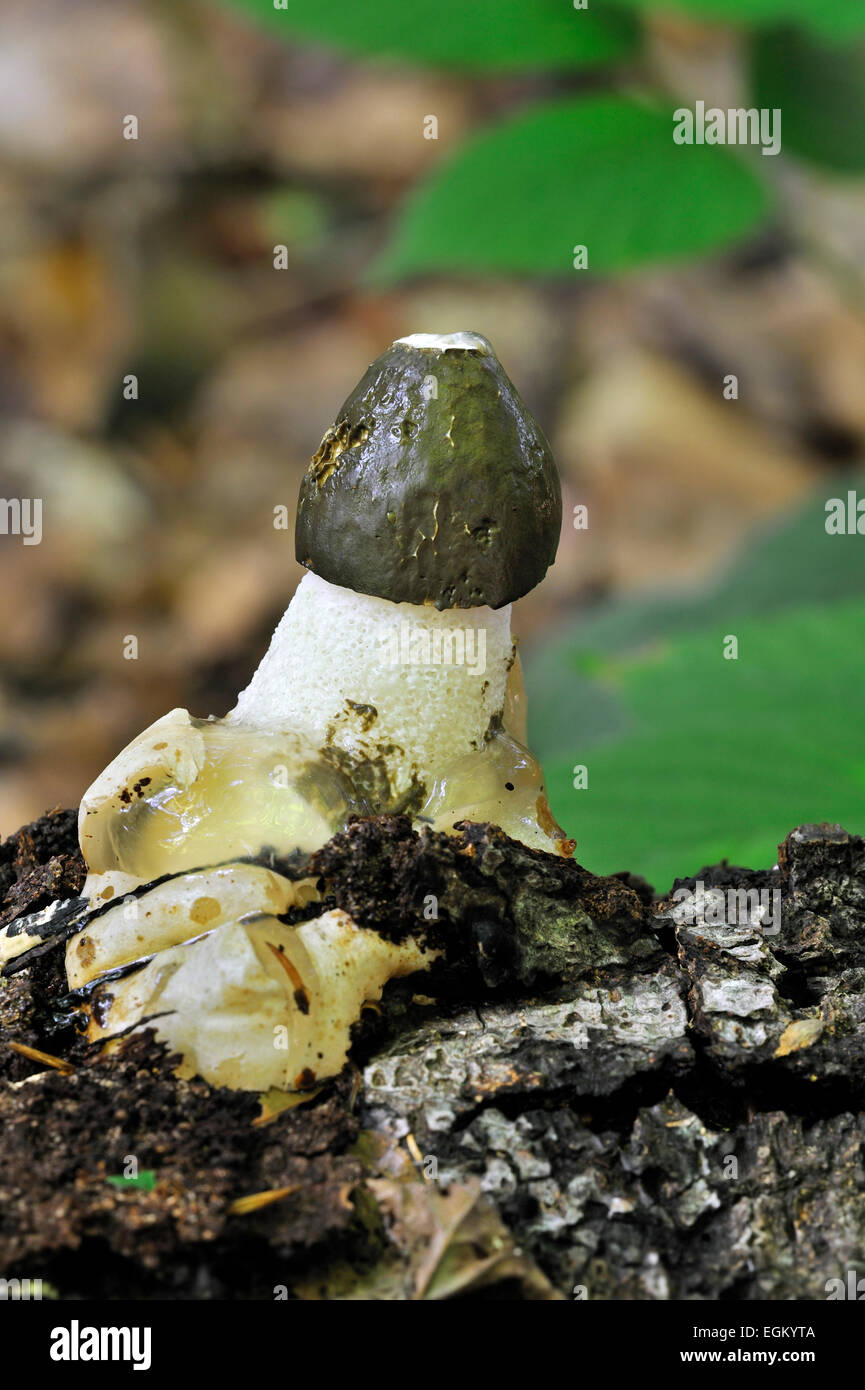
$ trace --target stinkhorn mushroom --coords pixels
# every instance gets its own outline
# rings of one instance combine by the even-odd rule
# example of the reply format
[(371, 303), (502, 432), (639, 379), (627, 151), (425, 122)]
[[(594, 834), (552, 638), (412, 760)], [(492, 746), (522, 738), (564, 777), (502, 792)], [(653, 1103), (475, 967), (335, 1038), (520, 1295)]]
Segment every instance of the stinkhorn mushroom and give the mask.
[(421, 334), (399, 340), (372, 364), (327, 431), (301, 485), (296, 532), (296, 557), (308, 570), (271, 640), (271, 646), (227, 720), (239, 727), (289, 727), (300, 731), (335, 765), (343, 768), (376, 812), (407, 809), (442, 829), (461, 818), (493, 820), (514, 837), (541, 849), (557, 849), (567, 844), (547, 808), (540, 766), (523, 745), (522, 679), (510, 626), (511, 604), (538, 583), (555, 557), (561, 523), (560, 483), (549, 446), (485, 338), (466, 332), (441, 337)]
[(296, 534), (297, 559), (312, 572), (303, 578), (250, 683), (225, 719), (196, 719), (178, 708), (158, 721), (120, 753), (82, 798), (78, 834), (89, 872), (84, 891), (88, 906), (67, 945), (67, 979), (88, 998), (90, 1037), (105, 1041), (148, 1024), (182, 1059), (179, 1072), (231, 1087), (255, 1090), (305, 1088), (342, 1068), (359, 1011), (392, 977), (428, 968), (436, 953), (425, 947), (421, 919), (416, 939), (391, 942), (333, 909), (298, 923), (296, 909), (315, 912), (316, 884), (303, 877), (303, 862), (352, 817), (400, 811), (444, 831), (464, 819), (491, 821), (534, 848), (569, 854), (573, 848), (548, 811), (540, 766), (525, 746), (525, 701), (510, 621), (511, 603), (538, 583), (554, 559), (561, 521), (560, 485), (549, 446), (484, 337), (462, 333), (401, 338), (371, 366), (328, 430), (301, 485)]

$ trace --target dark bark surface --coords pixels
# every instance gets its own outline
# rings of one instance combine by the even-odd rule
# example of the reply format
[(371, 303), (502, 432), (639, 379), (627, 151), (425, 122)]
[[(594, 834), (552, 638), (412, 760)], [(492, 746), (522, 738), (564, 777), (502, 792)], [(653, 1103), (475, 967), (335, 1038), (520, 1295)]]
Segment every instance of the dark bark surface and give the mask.
[[(459, 837), (413, 832), (405, 819), (357, 821), (314, 857), (325, 895), (361, 923), (396, 937), (421, 930), (444, 951), (438, 967), (388, 987), (380, 1007), (364, 1011), (344, 1074), (292, 1109), (177, 1078), (152, 1035), (137, 1035), (110, 1058), (85, 1047), (64, 1011), (63, 936), (0, 981), (0, 1276), (47, 1279), (62, 1297), (374, 1298), (825, 1299), (828, 1281), (865, 1270), (865, 841), (827, 824), (795, 829), (780, 848), (777, 869), (759, 872), (718, 865), (696, 876), (710, 895), (701, 919), (688, 921), (682, 897), (656, 902), (646, 884), (628, 874), (600, 879), (572, 862), (526, 849), (490, 827), (467, 825)], [(80, 890), (81, 872), (70, 813), (53, 813), (0, 847), (5, 922)], [(712, 918), (729, 889), (780, 893), (781, 920), (762, 919), (754, 898), (733, 925)], [(64, 1072), (21, 1054), (13, 1042), (65, 1059)], [(119, 1180), (133, 1159), (140, 1185)]]

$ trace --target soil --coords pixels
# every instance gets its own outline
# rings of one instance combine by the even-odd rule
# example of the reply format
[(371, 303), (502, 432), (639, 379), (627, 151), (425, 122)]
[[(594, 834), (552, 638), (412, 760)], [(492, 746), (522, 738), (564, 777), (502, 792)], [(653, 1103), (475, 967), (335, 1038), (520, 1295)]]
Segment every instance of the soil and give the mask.
[[(0, 985), (0, 1278), (42, 1278), (60, 1298), (288, 1299), (823, 1299), (828, 1280), (865, 1272), (865, 841), (831, 825), (799, 827), (784, 840), (774, 870), (709, 866), (662, 901), (634, 875), (598, 878), (576, 863), (525, 848), (490, 826), (466, 824), (455, 837), (414, 830), (404, 817), (353, 822), (311, 861), (328, 901), (396, 940), (420, 928), (444, 953), (434, 971), (389, 985), (380, 1006), (365, 1008), (344, 1073), (295, 1105), (174, 1078), (171, 1060), (150, 1032), (132, 1035), (110, 1057), (83, 1042), (66, 996), (62, 926), (8, 966)], [(56, 810), (0, 845), (0, 925), (79, 893), (84, 878), (72, 812)], [(737, 925), (687, 919), (681, 901), (700, 881), (706, 889), (779, 892), (780, 921), (768, 923), (752, 905)], [(63, 1069), (23, 1054), (12, 1043), (51, 1055)]]

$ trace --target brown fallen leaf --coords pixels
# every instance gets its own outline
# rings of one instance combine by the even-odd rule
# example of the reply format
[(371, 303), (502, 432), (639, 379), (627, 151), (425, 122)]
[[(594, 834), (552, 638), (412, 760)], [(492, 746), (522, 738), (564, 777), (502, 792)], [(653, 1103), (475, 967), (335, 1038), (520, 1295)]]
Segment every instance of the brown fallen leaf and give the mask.
[(302, 1092), (286, 1092), (274, 1088), (260, 1096), (261, 1111), (252, 1121), (252, 1127), (262, 1127), (272, 1122), (282, 1113), (288, 1110), (310, 1102), (319, 1094), (323, 1087), (319, 1086), (314, 1089)]
[(389, 1234), (408, 1265), (408, 1298), (417, 1301), (438, 1301), (510, 1280), (520, 1283), (525, 1299), (551, 1301), (561, 1298), (538, 1267), (517, 1248), (512, 1233), (502, 1221), (494, 1205), (483, 1194), (478, 1180), (451, 1186), (445, 1194), (431, 1185), (376, 1179), (368, 1184), (385, 1216)]
[(812, 1045), (823, 1033), (825, 1026), (824, 1020), (820, 1018), (808, 1018), (792, 1022), (784, 1031), (774, 1054), (775, 1058), (783, 1057)]

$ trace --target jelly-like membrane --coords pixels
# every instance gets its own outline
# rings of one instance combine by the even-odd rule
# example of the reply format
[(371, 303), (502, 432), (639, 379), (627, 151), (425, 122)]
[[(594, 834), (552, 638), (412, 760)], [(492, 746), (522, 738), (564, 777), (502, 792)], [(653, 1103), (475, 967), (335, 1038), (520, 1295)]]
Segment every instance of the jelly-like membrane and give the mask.
[[(312, 853), (346, 825), (350, 816), (376, 813), (345, 774), (323, 761), (319, 751), (297, 734), (217, 721), (191, 721), (188, 717), (156, 723), (123, 752), (122, 774), (85, 807), (81, 828), (82, 849), (89, 868), (97, 874), (118, 870), (142, 881), (235, 860), (272, 854), (277, 860)], [(444, 770), (431, 789), (417, 820), (448, 832), (461, 820), (495, 823), (514, 839), (545, 851), (561, 850), (563, 839), (547, 808), (541, 767), (528, 749), (500, 727), (480, 748)]]
[(502, 728), (490, 735), (483, 748), (445, 769), (436, 782), (418, 817), (437, 830), (450, 831), (462, 820), (495, 823), (510, 837), (532, 847), (552, 853), (569, 843), (555, 824), (547, 805), (542, 768), (531, 752)]
[(81, 826), (82, 850), (89, 867), (94, 871), (119, 870), (145, 881), (164, 875), (272, 852), (278, 859), (312, 852), (345, 826), (351, 814), (369, 814), (369, 808), (344, 776), (322, 761), (316, 750), (294, 733), (231, 725), (216, 721), (194, 721), (162, 731), (158, 724), (139, 738), (141, 757), (114, 793), (87, 811)]
[[(301, 861), (347, 825), (350, 815), (373, 815), (383, 808), (366, 802), (347, 774), (329, 765), (311, 741), (293, 732), (217, 720), (195, 720), (175, 709), (134, 740), (99, 777), (82, 800), (80, 827), (82, 849), (90, 871), (85, 891), (94, 909), (66, 946), (69, 987), (92, 989), (88, 1037), (106, 1043), (151, 1021), (159, 1038), (182, 1059), (177, 1073), (244, 1090), (305, 1089), (342, 1068), (350, 1043), (350, 1031), (365, 1000), (378, 999), (388, 979), (428, 968), (436, 954), (411, 937), (397, 945), (334, 909), (291, 926), (287, 909), (317, 904), (319, 889), (316, 877), (302, 878)], [(569, 853), (571, 848), (549, 813), (540, 765), (526, 747), (499, 727), (477, 749), (443, 772), (431, 789), (416, 822), (451, 833), (462, 820), (491, 822), (522, 843), (549, 852)]]

